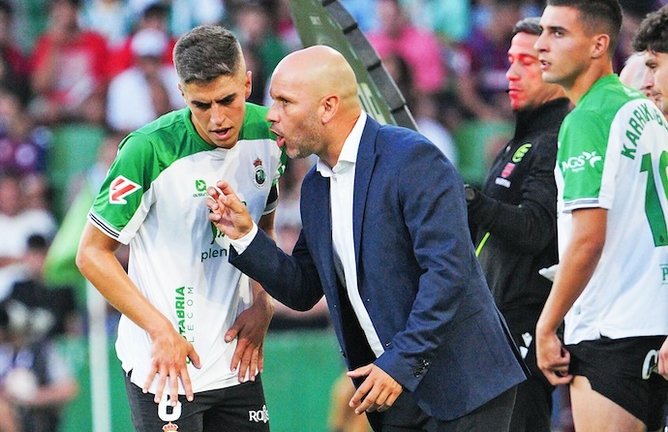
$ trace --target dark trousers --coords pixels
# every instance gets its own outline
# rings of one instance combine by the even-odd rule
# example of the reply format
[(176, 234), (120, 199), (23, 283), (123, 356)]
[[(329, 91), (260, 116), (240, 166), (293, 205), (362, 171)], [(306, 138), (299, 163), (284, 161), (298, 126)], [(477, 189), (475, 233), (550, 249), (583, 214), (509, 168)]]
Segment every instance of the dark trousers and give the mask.
[(374, 432), (479, 432), (483, 431), (498, 432), (510, 432), (511, 415), (515, 401), (517, 388), (513, 387), (465, 416), (451, 421), (442, 421), (428, 416), (414, 403), (412, 398), (406, 393), (402, 394), (393, 407), (383, 413), (368, 413), (367, 416)]

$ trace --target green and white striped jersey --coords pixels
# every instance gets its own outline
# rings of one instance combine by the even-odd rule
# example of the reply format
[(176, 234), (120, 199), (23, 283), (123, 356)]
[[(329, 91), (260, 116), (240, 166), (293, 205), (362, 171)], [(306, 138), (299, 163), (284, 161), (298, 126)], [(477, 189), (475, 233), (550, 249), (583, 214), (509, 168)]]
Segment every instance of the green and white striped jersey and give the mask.
[[(190, 119), (190, 112), (187, 108), (167, 114), (129, 135), (120, 145), (118, 154), (89, 214), (89, 220), (110, 237), (130, 246), (129, 275), (144, 296), (166, 316), (186, 339), (192, 342), (202, 361), (202, 369), (189, 368), (195, 392), (226, 387), (238, 384), (237, 374), (230, 372), (230, 365), (236, 342), (225, 343), (223, 337), (238, 315), (252, 303), (249, 280), (228, 262), (229, 243), (225, 241), (208, 220), (208, 209), (205, 204), (207, 187), (222, 179), (228, 181), (248, 208), (255, 222), (277, 206), (277, 196), (270, 197), (270, 191), (283, 171), (284, 155), (278, 147), (265, 119), (266, 108), (247, 103), (244, 121), (237, 144), (231, 149), (216, 148), (206, 143), (197, 133)], [(116, 350), (125, 371), (133, 370), (132, 381), (141, 387), (146, 378), (151, 362), (151, 343), (145, 331), (123, 316), (119, 324)]]
[(556, 173), (558, 192), (558, 228), (560, 253), (562, 257), (571, 236), (572, 210), (587, 208), (603, 208), (608, 210), (606, 241), (601, 258), (588, 284), (565, 318), (565, 342), (569, 344), (606, 337), (617, 338), (668, 334), (668, 232), (665, 218), (668, 207), (668, 124), (656, 106), (637, 92), (622, 85), (617, 76), (611, 74), (598, 80), (565, 119), (560, 129)]

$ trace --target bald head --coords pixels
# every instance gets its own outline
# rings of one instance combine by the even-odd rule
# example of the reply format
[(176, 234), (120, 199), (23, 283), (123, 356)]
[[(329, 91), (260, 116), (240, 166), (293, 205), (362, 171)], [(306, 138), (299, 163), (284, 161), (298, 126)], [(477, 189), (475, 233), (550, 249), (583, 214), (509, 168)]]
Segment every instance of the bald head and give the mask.
[(344, 57), (337, 51), (329, 47), (320, 45), (307, 48), (289, 54), (278, 64), (272, 76), (270, 88), (270, 95), (274, 101), (266, 117), (272, 124), (272, 130), (278, 137), (278, 143), (285, 146), (290, 157), (305, 157), (311, 154), (315, 154), (332, 167), (336, 163), (345, 139), (353, 128), (361, 114), (361, 105), (357, 95), (357, 81), (353, 70)]
[(277, 66), (272, 77), (272, 82), (289, 80), (292, 84), (297, 84), (312, 97), (319, 99), (328, 95), (337, 95), (345, 107), (359, 105), (357, 97), (357, 82), (354, 72), (342, 54), (330, 47), (322, 45), (317, 45), (290, 53)]

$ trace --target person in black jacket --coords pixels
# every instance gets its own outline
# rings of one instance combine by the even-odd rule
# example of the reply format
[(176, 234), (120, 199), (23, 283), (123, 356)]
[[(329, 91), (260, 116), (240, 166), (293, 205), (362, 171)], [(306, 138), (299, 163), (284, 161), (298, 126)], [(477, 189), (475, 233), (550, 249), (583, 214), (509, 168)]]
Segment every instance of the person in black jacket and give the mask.
[(553, 172), (555, 165), (559, 127), (570, 106), (560, 86), (542, 82), (540, 66), (534, 44), (541, 32), (538, 18), (525, 18), (516, 24), (508, 53), (509, 67), (506, 76), (509, 82), (508, 91), (512, 108), (516, 115), (515, 135), (496, 157), (481, 191), (467, 185), (465, 191), (469, 213), (469, 220), (478, 257), (493, 295), (533, 376), (519, 386), (510, 430), (514, 432), (550, 432), (551, 394), (553, 389), (537, 367), (534, 345), (535, 326), (550, 289), (551, 281), (539, 274), (539, 270), (550, 267), (558, 262), (556, 231), (556, 186)]

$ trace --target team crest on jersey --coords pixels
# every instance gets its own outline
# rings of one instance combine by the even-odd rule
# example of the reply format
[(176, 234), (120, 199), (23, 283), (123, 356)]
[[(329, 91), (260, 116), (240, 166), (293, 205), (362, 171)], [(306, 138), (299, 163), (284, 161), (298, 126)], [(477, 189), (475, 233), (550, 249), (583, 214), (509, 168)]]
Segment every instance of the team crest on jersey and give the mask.
[(256, 187), (261, 188), (265, 184), (266, 180), (266, 173), (264, 169), (262, 159), (258, 158), (253, 162), (254, 168), (254, 180)]
[(126, 204), (125, 196), (126, 197), (141, 188), (140, 185), (132, 181), (121, 175), (120, 175), (111, 182), (109, 189), (109, 204)]

